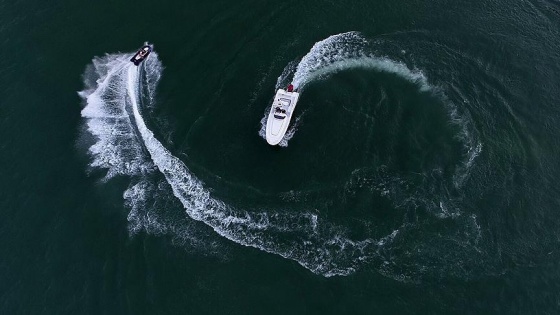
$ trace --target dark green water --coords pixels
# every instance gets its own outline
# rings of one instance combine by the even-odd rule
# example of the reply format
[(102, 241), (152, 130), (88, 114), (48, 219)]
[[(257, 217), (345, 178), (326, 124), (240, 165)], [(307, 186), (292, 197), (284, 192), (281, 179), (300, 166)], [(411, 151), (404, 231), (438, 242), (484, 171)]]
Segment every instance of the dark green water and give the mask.
[[(560, 4), (557, 0), (505, 1), (389, 1), (289, 2), (251, 1), (80, 3), (74, 1), (0, 2), (0, 148), (0, 238), (0, 314), (557, 314), (560, 309), (560, 191), (558, 187), (560, 119)], [(284, 147), (270, 147), (260, 134), (276, 89), (294, 81), (302, 91)], [(126, 60), (145, 40), (155, 44), (155, 52), (138, 69)]]

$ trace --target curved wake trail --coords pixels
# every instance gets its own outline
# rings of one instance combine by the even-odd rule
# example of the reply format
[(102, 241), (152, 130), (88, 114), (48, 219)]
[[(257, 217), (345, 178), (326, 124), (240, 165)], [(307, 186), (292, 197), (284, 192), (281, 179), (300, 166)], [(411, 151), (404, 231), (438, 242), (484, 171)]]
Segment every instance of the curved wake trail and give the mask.
[[(471, 133), (464, 118), (460, 117), (455, 106), (449, 102), (440, 89), (431, 85), (423, 72), (419, 70), (410, 68), (404, 63), (374, 54), (374, 44), (370, 42), (358, 32), (352, 31), (331, 36), (314, 44), (310, 50), (295, 67), (295, 61), (288, 64), (277, 81), (276, 89), (286, 85), (293, 72), (292, 83), (296, 89), (303, 93), (307, 85), (314, 81), (324, 79), (339, 72), (354, 69), (361, 69), (393, 74), (417, 86), (420, 91), (433, 93), (446, 104), (450, 120), (462, 130), (462, 134), (458, 136), (464, 144), (464, 150), (466, 154), (466, 159), (455, 176), (454, 183), (457, 188), (461, 186), (468, 176), (471, 166), (482, 149), (482, 145)], [(289, 142), (294, 136), (301, 122), (302, 113), (300, 112), (279, 145), (286, 148)], [(266, 140), (266, 125), (271, 106), (268, 106), (260, 123), (259, 135)]]
[[(148, 127), (141, 112), (154, 106), (154, 92), (162, 73), (162, 66), (155, 52), (139, 67), (132, 66), (126, 54), (112, 55), (94, 59), (84, 76), (86, 88), (78, 94), (87, 102), (82, 112), (90, 132), (97, 140), (88, 150), (92, 158), (91, 168), (107, 169), (106, 180), (119, 175), (132, 177), (131, 186), (125, 191), (124, 197), (131, 209), (129, 217), (134, 232), (144, 227), (148, 232), (153, 225), (158, 233), (184, 233), (160, 218), (139, 218), (152, 187), (159, 186), (152, 182), (154, 171), (159, 170), (163, 175), (174, 196), (180, 201), (188, 218), (204, 223), (213, 229), (217, 234), (238, 244), (251, 247), (295, 261), (311, 271), (324, 276), (347, 275), (368, 264), (380, 263), (379, 270), (385, 273), (398, 272), (398, 268), (388, 264), (387, 260), (393, 261), (391, 245), (399, 242), (399, 235), (406, 233), (406, 226), (399, 227), (390, 234), (380, 238), (368, 236), (358, 241), (350, 239), (344, 227), (333, 224), (313, 212), (289, 212), (291, 209), (281, 210), (260, 209), (253, 211), (238, 209), (212, 197), (209, 191), (181, 160), (175, 156), (159, 141)], [(329, 62), (324, 63), (317, 52), (337, 47), (347, 35), (341, 34), (332, 37), (315, 45), (311, 52), (298, 64), (293, 78), (301, 87), (315, 79), (341, 69), (364, 65), (380, 70), (391, 71), (423, 86), (428, 86), (426, 79), (421, 73), (408, 70), (405, 65), (382, 59), (368, 59), (364, 57), (344, 59), (345, 54), (332, 54)], [(288, 133), (288, 137), (292, 137), (297, 129), (300, 115)], [(281, 83), (286, 78), (278, 78)]]
[(358, 32), (348, 32), (331, 36), (315, 44), (312, 48), (309, 53), (305, 55), (297, 66), (292, 83), (296, 89), (304, 90), (306, 84), (318, 79), (324, 78), (341, 71), (353, 69), (366, 69), (395, 74), (406, 80), (419, 85), (420, 89), (426, 91), (430, 89), (429, 84), (424, 74), (420, 71), (410, 69), (403, 63), (395, 61), (385, 57), (381, 57), (371, 53), (369, 47), (372, 45)]
[(86, 88), (78, 94), (87, 102), (81, 113), (82, 117), (86, 118), (88, 131), (96, 138), (97, 142), (89, 148), (89, 152), (93, 159), (90, 167), (95, 168), (107, 169), (105, 180), (121, 175), (134, 176), (152, 171), (153, 165), (137, 143), (133, 122), (125, 107), (127, 94), (121, 91), (126, 79), (122, 74), (130, 64), (127, 55), (108, 55), (101, 58), (95, 58), (92, 65), (88, 66), (84, 75)]
[[(358, 32), (348, 32), (331, 36), (316, 43), (297, 65), (294, 72), (292, 63), (288, 64), (277, 81), (276, 90), (282, 86), (287, 85), (288, 78), (293, 73), (292, 85), (302, 93), (307, 85), (315, 80), (322, 79), (339, 72), (352, 69), (365, 69), (394, 74), (410, 82), (418, 85), (421, 91), (430, 91), (430, 86), (424, 74), (420, 71), (410, 69), (403, 63), (395, 61), (385, 57), (379, 57), (369, 52), (368, 48), (371, 44)], [(286, 148), (290, 139), (294, 136), (297, 129), (297, 124), (292, 125), (279, 145)], [(266, 127), (267, 119), (271, 106), (265, 110), (265, 114), (261, 121), (261, 127), (258, 134), (266, 140)], [(300, 119), (296, 118), (298, 124)]]
[(293, 260), (314, 272), (325, 276), (346, 275), (356, 270), (372, 253), (366, 249), (375, 244), (383, 245), (384, 241), (378, 242), (367, 240), (356, 242), (348, 239), (327, 224), (321, 224), (317, 216), (312, 214), (266, 213), (267, 212), (253, 213), (232, 209), (222, 202), (212, 198), (199, 180), (191, 173), (183, 162), (169, 152), (155, 137), (153, 133), (147, 126), (140, 112), (138, 100), (140, 82), (137, 68), (130, 66), (126, 72), (126, 85), (135, 123), (143, 142), (155, 165), (165, 177), (172, 188), (174, 194), (180, 201), (184, 207), (188, 216), (195, 220), (203, 222), (211, 227), (220, 235), (241, 245), (249, 246)]

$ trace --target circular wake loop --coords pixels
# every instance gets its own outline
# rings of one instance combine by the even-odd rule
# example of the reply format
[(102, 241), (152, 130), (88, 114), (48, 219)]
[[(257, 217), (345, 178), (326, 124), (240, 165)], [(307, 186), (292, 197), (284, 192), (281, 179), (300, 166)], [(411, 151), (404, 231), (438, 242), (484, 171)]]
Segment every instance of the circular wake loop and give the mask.
[[(182, 205), (186, 214), (186, 220), (200, 221), (210, 227), (220, 236), (243, 246), (248, 246), (295, 261), (315, 273), (325, 276), (348, 275), (369, 264), (388, 276), (403, 279), (395, 244), (401, 244), (413, 228), (406, 221), (391, 230), (389, 234), (381, 237), (374, 237), (366, 232), (359, 241), (350, 238), (348, 228), (330, 223), (313, 209), (305, 212), (293, 213), (286, 211), (262, 209), (258, 211), (251, 211), (235, 208), (213, 197), (202, 181), (195, 176), (186, 165), (161, 143), (147, 125), (144, 116), (154, 105), (155, 90), (162, 73), (162, 65), (154, 51), (138, 68), (128, 61), (129, 55), (121, 54), (95, 58), (84, 74), (85, 89), (79, 93), (85, 103), (82, 113), (89, 132), (94, 136), (95, 142), (89, 149), (92, 169), (106, 169), (105, 180), (118, 176), (131, 176), (131, 186), (123, 195), (131, 210), (129, 220), (133, 226), (130, 231), (144, 230), (176, 234), (181, 232), (156, 216), (151, 217), (140, 210), (154, 197), (149, 196), (152, 190), (168, 189)], [(312, 81), (346, 69), (361, 68), (394, 74), (417, 85), (420, 90), (429, 92), (432, 88), (422, 71), (408, 69), (405, 63), (394, 61), (385, 57), (376, 57), (368, 53), (369, 43), (359, 33), (351, 32), (332, 36), (317, 43), (299, 64), (291, 63), (278, 80), (279, 84), (285, 81), (293, 72), (293, 83), (302, 90)], [(286, 146), (289, 139), (294, 136), (301, 119), (301, 114), (295, 121), (282, 145)], [(475, 147), (467, 158), (466, 169), (469, 169), (480, 149)], [(452, 205), (445, 202), (439, 202), (443, 214), (455, 211)], [(155, 173), (165, 176), (165, 185), (158, 185), (153, 178)], [(451, 119), (460, 123), (460, 117), (452, 112)], [(266, 116), (261, 123), (265, 131)], [(472, 139), (470, 134), (465, 132), (465, 138)], [(408, 274), (419, 274), (423, 271), (413, 271)], [(465, 145), (471, 146), (477, 141), (472, 141)]]
[[(421, 92), (429, 93), (433, 95), (444, 103), (451, 123), (461, 128), (461, 133), (458, 137), (464, 145), (464, 152), (465, 158), (454, 177), (455, 187), (459, 188), (467, 178), (472, 165), (482, 149), (482, 145), (476, 138), (469, 125), (469, 120), (459, 114), (454, 104), (449, 101), (442, 88), (430, 85), (426, 76), (422, 71), (414, 68), (409, 68), (406, 63), (375, 54), (375, 44), (369, 41), (358, 32), (348, 32), (331, 36), (316, 43), (297, 65), (293, 62), (289, 63), (278, 78), (276, 89), (286, 85), (293, 73), (292, 85), (302, 93), (308, 84), (317, 80), (325, 79), (339, 72), (354, 69), (370, 70), (383, 73), (393, 74), (417, 86)], [(284, 138), (279, 145), (286, 148), (289, 142), (295, 135), (304, 113), (300, 113), (290, 127)], [(261, 126), (258, 134), (266, 140), (266, 124), (270, 106), (266, 110), (260, 122)]]

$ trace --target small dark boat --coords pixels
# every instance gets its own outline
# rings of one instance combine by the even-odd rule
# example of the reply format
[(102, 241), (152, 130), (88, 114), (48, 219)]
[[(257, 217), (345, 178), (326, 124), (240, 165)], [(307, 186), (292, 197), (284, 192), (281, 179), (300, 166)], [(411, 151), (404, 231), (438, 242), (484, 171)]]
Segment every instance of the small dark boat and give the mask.
[(138, 66), (143, 60), (145, 60), (152, 50), (152, 46), (150, 45), (144, 45), (141, 49), (137, 51), (135, 55), (129, 60), (134, 63), (134, 65)]

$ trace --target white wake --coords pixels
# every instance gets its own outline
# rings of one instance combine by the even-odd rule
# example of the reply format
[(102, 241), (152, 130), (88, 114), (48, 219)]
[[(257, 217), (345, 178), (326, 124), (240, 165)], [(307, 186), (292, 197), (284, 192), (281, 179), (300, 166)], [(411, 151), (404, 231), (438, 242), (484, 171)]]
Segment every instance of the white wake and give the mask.
[[(352, 69), (367, 69), (375, 71), (394, 74), (412, 83), (417, 84), (422, 91), (428, 91), (430, 86), (425, 75), (419, 70), (410, 69), (404, 63), (395, 61), (383, 56), (378, 56), (369, 51), (370, 44), (359, 32), (348, 32), (331, 36), (321, 41), (317, 42), (295, 67), (295, 73), (293, 63), (288, 64), (277, 81), (276, 89), (286, 85), (287, 78), (293, 73), (292, 85), (302, 94), (307, 84), (316, 80), (327, 78), (336, 73)], [(271, 106), (268, 106), (260, 123), (261, 127), (258, 134), (266, 140), (266, 125)], [(284, 147), (288, 146), (288, 141), (294, 136), (298, 125), (293, 124), (279, 145)]]
[[(184, 163), (165, 148), (148, 127), (141, 109), (154, 104), (143, 104), (144, 99), (152, 103), (153, 97), (144, 98), (144, 88), (153, 91), (161, 74), (161, 66), (154, 52), (140, 68), (129, 63), (126, 55), (111, 55), (94, 60), (94, 70), (99, 76), (91, 88), (79, 93), (87, 101), (81, 115), (86, 119), (90, 131), (99, 141), (89, 149), (93, 160), (91, 166), (108, 170), (107, 178), (117, 175), (127, 175), (141, 178), (156, 169), (164, 175), (173, 192), (183, 206), (188, 217), (206, 224), (220, 235), (238, 244), (252, 247), (293, 260), (315, 273), (327, 276), (351, 274), (374, 256), (378, 248), (387, 244), (387, 240), (393, 238), (396, 233), (380, 240), (369, 239), (354, 241), (345, 236), (342, 228), (334, 226), (311, 212), (297, 213), (267, 210), (252, 212), (234, 208), (212, 197), (201, 181), (192, 173)], [(132, 186), (125, 194), (125, 198), (143, 198), (145, 183)]]
[[(92, 159), (91, 168), (106, 170), (105, 180), (121, 175), (132, 177), (130, 188), (123, 194), (131, 209), (129, 220), (135, 225), (133, 230), (155, 226), (162, 233), (179, 233), (164, 222), (153, 218), (139, 219), (137, 213), (148, 199), (147, 190), (157, 185), (149, 181), (153, 174), (159, 172), (165, 177), (166, 185), (183, 206), (188, 220), (201, 222), (209, 226), (219, 235), (240, 245), (251, 247), (295, 261), (311, 271), (324, 276), (348, 275), (365, 265), (378, 259), (384, 261), (384, 253), (401, 233), (397, 230), (382, 238), (349, 239), (343, 227), (334, 225), (313, 210), (295, 213), (289, 209), (281, 210), (261, 209), (253, 211), (235, 208), (213, 197), (207, 187), (190, 171), (188, 167), (158, 140), (146, 122), (145, 115), (155, 105), (154, 94), (163, 69), (155, 51), (137, 68), (128, 61), (130, 55), (118, 54), (95, 58), (84, 74), (85, 89), (79, 93), (86, 103), (82, 111), (88, 130), (95, 138), (94, 144), (88, 149)], [(426, 78), (421, 72), (411, 70), (403, 64), (380, 57), (365, 56), (362, 47), (364, 40), (356, 33), (346, 33), (333, 36), (316, 44), (296, 67), (292, 66), (277, 82), (282, 83), (290, 73), (294, 73), (293, 81), (301, 90), (310, 82), (340, 70), (356, 67), (367, 67), (396, 74), (418, 85), (422, 90), (429, 87)], [(301, 113), (294, 121), (283, 145), (294, 135), (301, 120)], [(476, 149), (469, 162), (481, 151)]]

